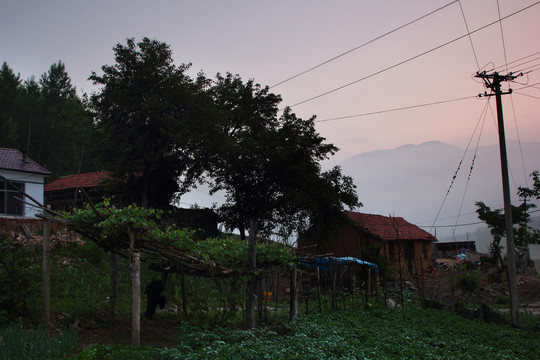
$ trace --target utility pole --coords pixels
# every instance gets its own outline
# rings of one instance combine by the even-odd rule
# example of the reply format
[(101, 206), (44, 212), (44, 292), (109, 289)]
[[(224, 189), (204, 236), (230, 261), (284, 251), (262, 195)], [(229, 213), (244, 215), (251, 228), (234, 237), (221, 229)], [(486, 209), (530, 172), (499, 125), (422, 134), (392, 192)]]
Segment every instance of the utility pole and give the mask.
[(501, 90), (501, 81), (510, 81), (518, 77), (511, 74), (505, 75), (501, 75), (497, 72), (488, 75), (485, 71), (481, 73), (477, 73), (476, 77), (483, 79), (487, 88), (491, 89), (493, 93), (489, 94), (486, 92), (479, 96), (496, 96), (497, 112), (500, 153), (504, 204), (505, 226), (505, 231), (507, 243), (507, 265), (510, 300), (510, 312), (511, 324), (514, 328), (519, 326), (519, 312), (517, 282), (517, 275), (513, 225), (508, 168), (506, 145), (501, 95), (506, 94), (511, 94), (512, 90), (503, 93)]

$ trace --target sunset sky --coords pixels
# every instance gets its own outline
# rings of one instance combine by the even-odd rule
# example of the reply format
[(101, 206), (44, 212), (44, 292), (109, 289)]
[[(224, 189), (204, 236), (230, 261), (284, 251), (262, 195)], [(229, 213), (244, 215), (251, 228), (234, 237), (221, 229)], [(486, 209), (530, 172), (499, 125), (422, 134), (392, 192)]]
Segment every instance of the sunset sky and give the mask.
[[(524, 141), (540, 141), (539, 111), (540, 96), (540, 2), (533, 0), (472, 0), (318, 1), (295, 1), (287, 0), (261, 1), (235, 0), (228, 1), (112, 0), (79, 1), (71, 0), (8, 0), (3, 2), (0, 14), (0, 61), (4, 61), (24, 79), (32, 75), (39, 77), (54, 62), (62, 60), (79, 93), (94, 91), (87, 78), (93, 70), (99, 73), (102, 65), (114, 63), (112, 47), (131, 36), (138, 40), (145, 36), (169, 43), (176, 64), (192, 63), (192, 76), (201, 71), (211, 78), (217, 73), (231, 72), (269, 87), (283, 97), (283, 106), (292, 106), (294, 112), (301, 117), (317, 116), (317, 131), (341, 149), (332, 162), (338, 162), (359, 153), (436, 140), (466, 148), (482, 113), (486, 100), (473, 97), (485, 91), (482, 82), (472, 76), (479, 70), (507, 72), (506, 62), (510, 71), (528, 73), (511, 84), (515, 94), (503, 96), (508, 138)], [(481, 145), (497, 144), (494, 97), (479, 141)], [(336, 57), (333, 61), (286, 82), (281, 82)], [(531, 157), (539, 154), (524, 154), (524, 163)], [(438, 102), (442, 104), (415, 107)], [(389, 112), (406, 107), (414, 108)]]

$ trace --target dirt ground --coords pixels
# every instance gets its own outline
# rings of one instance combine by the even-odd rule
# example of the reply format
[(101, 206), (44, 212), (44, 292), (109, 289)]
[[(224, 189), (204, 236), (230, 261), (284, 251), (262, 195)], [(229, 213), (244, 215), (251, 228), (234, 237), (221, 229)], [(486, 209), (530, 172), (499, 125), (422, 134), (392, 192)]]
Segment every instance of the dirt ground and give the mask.
[[(96, 326), (88, 329), (79, 328), (79, 345), (82, 350), (92, 344), (103, 344), (107, 345), (122, 344), (131, 344), (131, 318), (118, 318), (115, 322), (109, 325), (87, 324), (82, 326)], [(158, 347), (173, 346), (178, 344), (181, 333), (180, 327), (181, 323), (179, 319), (171, 316), (166, 317), (157, 317), (154, 319), (147, 319), (143, 318), (141, 321), (141, 333), (140, 335), (141, 345), (146, 346)]]
[[(465, 272), (459, 270), (459, 266), (464, 266), (451, 259), (442, 259), (437, 261), (438, 265), (424, 277), (424, 284), (426, 291), (426, 297), (430, 299), (438, 300), (443, 303), (448, 304), (459, 301), (463, 301), (467, 303), (484, 303), (488, 305), (503, 305), (508, 301), (509, 291), (507, 281), (495, 281), (497, 271), (493, 268), (484, 268), (480, 267), (475, 271), (475, 276), (480, 279), (480, 285), (478, 289), (470, 293), (462, 291), (458, 289), (453, 289), (453, 285), (458, 277)], [(528, 275), (518, 274), (518, 295), (520, 308), (527, 309), (534, 312), (540, 312), (540, 276), (536, 275)], [(475, 261), (474, 254), (471, 260)], [(418, 287), (418, 280), (416, 284)]]

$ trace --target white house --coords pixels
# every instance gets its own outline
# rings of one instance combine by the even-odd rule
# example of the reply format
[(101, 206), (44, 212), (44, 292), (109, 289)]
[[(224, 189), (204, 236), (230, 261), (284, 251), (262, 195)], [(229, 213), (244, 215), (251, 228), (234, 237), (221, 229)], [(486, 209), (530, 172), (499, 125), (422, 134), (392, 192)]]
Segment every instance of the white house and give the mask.
[[(47, 170), (18, 150), (0, 147), (0, 217), (20, 217), (33, 218), (36, 213), (41, 211), (34, 205), (34, 201), (30, 197), (43, 204), (44, 194), (44, 179), (52, 173)], [(23, 196), (19, 190), (20, 190), (29, 196)]]

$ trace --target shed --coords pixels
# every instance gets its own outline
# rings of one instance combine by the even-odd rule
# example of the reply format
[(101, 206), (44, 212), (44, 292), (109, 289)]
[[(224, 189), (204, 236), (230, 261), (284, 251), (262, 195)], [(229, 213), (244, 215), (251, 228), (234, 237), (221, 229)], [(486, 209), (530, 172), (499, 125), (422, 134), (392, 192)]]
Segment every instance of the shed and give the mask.
[(347, 221), (338, 235), (333, 238), (324, 246), (315, 246), (314, 241), (305, 237), (299, 239), (299, 248), (304, 248), (306, 252), (317, 255), (328, 253), (338, 257), (349, 257), (364, 258), (366, 254), (374, 251), (380, 251), (397, 270), (401, 270), (406, 274), (415, 274), (432, 267), (433, 244), (436, 239), (433, 235), (400, 217), (390, 217), (379, 215), (345, 211)]

